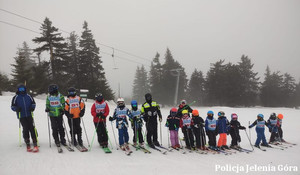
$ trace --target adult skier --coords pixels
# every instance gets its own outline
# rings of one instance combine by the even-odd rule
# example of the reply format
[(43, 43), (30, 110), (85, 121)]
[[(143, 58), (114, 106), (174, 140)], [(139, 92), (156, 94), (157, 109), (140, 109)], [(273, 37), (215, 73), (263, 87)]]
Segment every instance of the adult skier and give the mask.
[(160, 146), (160, 145), (157, 139), (158, 139), (157, 134), (157, 123), (158, 125), (157, 119), (157, 115), (159, 118), (159, 122), (162, 122), (162, 117), (159, 105), (158, 103), (152, 100), (152, 96), (150, 93), (146, 93), (148, 94), (145, 94), (145, 98), (146, 102), (142, 105), (141, 110), (142, 114), (144, 117), (144, 121), (146, 122), (147, 138), (147, 142), (150, 147), (155, 148), (155, 146)]
[(189, 114), (192, 113), (193, 109), (187, 104), (186, 100), (181, 100), (181, 101), (178, 107), (178, 112), (177, 113), (178, 117), (180, 117), (181, 118), (183, 114), (182, 113), (183, 110), (187, 110)]
[[(37, 138), (36, 131), (33, 118), (32, 113), (35, 110), (36, 104), (32, 96), (27, 93), (27, 89), (25, 85), (21, 84), (17, 87), (17, 91), (16, 94), (12, 99), (11, 105), (11, 109), (16, 112), (17, 116), (18, 119), (22, 126), (23, 130), (23, 138), (25, 142), (27, 147), (27, 151), (32, 151), (36, 152), (39, 150), (37, 144)], [(31, 136), (34, 148), (32, 150), (30, 143), (30, 136)]]

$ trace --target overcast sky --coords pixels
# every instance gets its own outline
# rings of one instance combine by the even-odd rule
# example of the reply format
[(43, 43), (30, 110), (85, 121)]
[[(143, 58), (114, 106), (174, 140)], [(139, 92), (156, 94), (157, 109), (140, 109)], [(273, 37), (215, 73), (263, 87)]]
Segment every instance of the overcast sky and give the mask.
[[(248, 55), (254, 64), (254, 70), (258, 72), (263, 82), (266, 66), (269, 65), (272, 71), (288, 72), (299, 81), (300, 73), (300, 1), (295, 0), (176, 0), (57, 0), (0, 0), (0, 8), (42, 23), (46, 16), (53, 22), (53, 26), (68, 32), (75, 31), (80, 37), (82, 30), (82, 24), (86, 19), (100, 49), (103, 63), (107, 78), (112, 88), (116, 93), (120, 82), (122, 96), (127, 96), (131, 94), (132, 83), (137, 65), (144, 65), (149, 71), (150, 62), (157, 52), (161, 54), (163, 59), (167, 46), (171, 51), (174, 58), (181, 63), (189, 76), (195, 68), (205, 73), (210, 69), (210, 64), (222, 59), (235, 63), (239, 61), (242, 54)], [(16, 56), (17, 47), (26, 41), (31, 48), (36, 48), (31, 39), (41, 35), (2, 23), (6, 22), (39, 32), (40, 24), (16, 16), (0, 10), (0, 49), (0, 56), (1, 62), (0, 71), (10, 75), (14, 55)], [(123, 57), (114, 59), (110, 56), (112, 49), (101, 44), (113, 47), (141, 57), (141, 59), (115, 50), (115, 56)], [(67, 33), (62, 32), (63, 37), (68, 37)], [(43, 55), (43, 59), (48, 59), (48, 55)], [(135, 61), (128, 61), (123, 58), (129, 59)]]

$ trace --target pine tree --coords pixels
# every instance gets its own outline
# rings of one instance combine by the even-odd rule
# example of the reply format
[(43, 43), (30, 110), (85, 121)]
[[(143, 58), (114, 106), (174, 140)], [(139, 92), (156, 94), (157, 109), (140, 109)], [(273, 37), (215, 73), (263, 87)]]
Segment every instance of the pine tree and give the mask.
[(50, 60), (51, 78), (53, 82), (59, 84), (63, 84), (61, 80), (63, 78), (59, 78), (59, 76), (61, 76), (65, 75), (64, 70), (63, 63), (64, 65), (64, 55), (67, 45), (64, 41), (64, 39), (61, 35), (61, 33), (58, 33), (58, 28), (52, 26), (52, 22), (46, 17), (40, 29), (42, 32), (42, 36), (41, 37), (37, 37), (33, 39), (33, 42), (40, 44), (42, 43), (43, 45), (33, 50), (38, 53), (40, 53), (46, 51), (50, 51)]
[(0, 95), (2, 95), (2, 91), (6, 91), (10, 90), (10, 81), (7, 75), (4, 74), (0, 72)]
[(263, 83), (262, 84), (260, 96), (261, 101), (263, 105), (263, 106), (274, 107), (283, 105), (282, 100), (283, 93), (282, 88), (283, 77), (278, 73), (280, 72), (273, 72), (272, 75), (269, 67), (267, 67), (265, 75), (265, 79)]
[(296, 99), (295, 100), (296, 92), (296, 85), (295, 80), (290, 74), (286, 73), (283, 76), (282, 93), (283, 97), (282, 95), (281, 101), (283, 105), (289, 107), (293, 107), (295, 103)]
[(177, 84), (177, 76), (180, 72), (179, 81), (178, 96), (176, 104), (177, 103), (178, 104), (179, 99), (183, 99), (185, 96), (185, 91), (187, 88), (187, 76), (185, 72), (183, 67), (176, 61), (174, 59), (172, 55), (170, 50), (167, 48), (167, 50), (165, 54), (165, 62), (162, 66), (163, 71), (161, 85), (162, 83), (162, 98), (161, 103), (169, 105), (174, 104), (176, 86)]
[(22, 51), (22, 49), (18, 48), (17, 55), (15, 58), (14, 56), (15, 64), (11, 64), (12, 67), (13, 65), (12, 74), (11, 74), (13, 77), (12, 82), (14, 86), (18, 86), (17, 85), (22, 83), (23, 84), (27, 84), (28, 81), (29, 83), (31, 76), (31, 71), (30, 69), (26, 69), (26, 65), (28, 65), (27, 61)]
[(238, 63), (239, 71), (241, 75), (241, 81), (239, 85), (241, 87), (242, 91), (241, 91), (239, 103), (244, 105), (247, 106), (255, 105), (257, 98), (259, 86), (258, 87), (259, 81), (258, 83), (259, 78), (256, 77), (258, 73), (253, 72), (253, 68), (254, 64), (251, 63), (251, 59), (244, 55), (242, 55), (241, 60), (242, 61)]
[[(156, 100), (160, 102), (162, 98), (161, 99), (162, 91), (162, 83), (161, 85), (162, 77), (162, 66), (159, 59), (160, 57), (159, 53), (156, 53), (155, 57), (154, 57), (152, 62), (151, 65), (149, 75), (149, 79), (150, 91), (155, 98)], [(145, 95), (144, 93), (143, 97)]]
[(295, 105), (296, 107), (300, 107), (300, 80), (299, 82), (296, 86), (295, 99)]
[(204, 104), (205, 94), (205, 87), (204, 89), (205, 84), (205, 80), (201, 71), (197, 71), (197, 69), (195, 69), (191, 76), (188, 86), (187, 94), (188, 98), (189, 101), (191, 102), (195, 101), (196, 102), (195, 105), (202, 105)]
[(149, 86), (148, 82), (147, 73), (143, 65), (140, 67), (142, 68), (138, 67), (137, 68), (134, 81), (133, 84), (133, 99), (139, 101), (137, 102), (142, 103), (144, 100), (144, 96), (148, 91), (149, 93)]
[(114, 98), (114, 96), (110, 87), (109, 86), (105, 76), (104, 68), (102, 66), (102, 62), (99, 55), (99, 48), (97, 47), (94, 39), (90, 29), (88, 27), (88, 23), (85, 21), (83, 25), (83, 30), (79, 44), (81, 49), (80, 48), (79, 55), (79, 76), (78, 78), (80, 82), (80, 88), (83, 89), (88, 89), (89, 91), (88, 97), (91, 98), (97, 93), (100, 92), (102, 93), (105, 99), (110, 100)]

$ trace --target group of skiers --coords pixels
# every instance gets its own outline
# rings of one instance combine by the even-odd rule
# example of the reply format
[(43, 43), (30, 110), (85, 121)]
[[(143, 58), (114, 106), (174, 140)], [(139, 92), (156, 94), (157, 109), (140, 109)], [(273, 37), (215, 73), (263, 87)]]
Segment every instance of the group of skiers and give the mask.
[[(199, 116), (199, 111), (191, 108), (183, 99), (178, 108), (171, 108), (170, 113), (167, 117), (165, 126), (168, 127), (172, 149), (180, 149), (183, 145), (179, 143), (180, 139), (178, 135), (179, 128), (181, 128), (184, 138), (185, 144), (187, 149), (196, 150), (196, 149), (205, 150), (209, 149), (216, 150), (230, 149), (227, 145), (227, 134), (232, 137), (230, 148), (239, 148), (240, 137), (239, 130), (247, 129), (239, 123), (237, 113), (231, 113), (231, 121), (229, 122), (222, 110), (217, 113), (219, 119), (214, 119), (214, 111), (208, 111), (207, 116), (205, 120)], [(119, 147), (124, 151), (129, 149), (129, 137), (128, 130), (130, 121), (134, 134), (133, 139), (133, 146), (144, 147), (144, 141), (142, 128), (145, 122), (146, 132), (146, 141), (149, 147), (154, 148), (161, 145), (158, 141), (158, 121), (162, 123), (162, 116), (159, 104), (152, 100), (152, 95), (148, 92), (145, 96), (146, 102), (142, 104), (141, 109), (138, 109), (138, 104), (136, 100), (131, 101), (131, 109), (127, 108), (123, 98), (118, 98), (117, 102), (117, 106), (112, 116), (108, 118), (110, 122), (116, 120), (116, 127), (118, 131)], [(68, 94), (66, 99), (58, 90), (58, 86), (53, 84), (48, 87), (49, 94), (46, 99), (46, 107), (45, 111), (48, 115), (51, 123), (52, 135), (57, 146), (63, 145), (67, 145), (65, 137), (65, 128), (63, 119), (63, 115), (67, 116), (70, 129), (71, 142), (74, 146), (78, 145), (83, 147), (81, 122), (81, 118), (85, 113), (85, 104), (81, 97), (76, 94), (76, 89), (71, 86), (68, 90)], [(16, 94), (12, 100), (11, 109), (17, 113), (17, 116), (23, 128), (23, 137), (29, 151), (38, 151), (38, 136), (34, 121), (33, 112), (36, 106), (34, 99), (27, 92), (26, 85), (18, 85)], [(91, 108), (91, 113), (98, 139), (98, 142), (103, 149), (108, 148), (108, 136), (106, 122), (110, 110), (101, 93), (95, 94), (95, 101)], [(281, 128), (283, 115), (272, 113), (267, 123), (262, 114), (257, 114), (257, 120), (248, 127), (251, 128), (256, 125), (257, 139), (254, 146), (259, 147), (262, 140), (261, 146), (269, 146), (266, 140), (264, 132), (266, 125), (271, 133), (270, 143), (274, 142), (279, 139), (283, 141)], [(31, 148), (30, 141), (30, 135), (33, 143), (33, 148)], [(208, 138), (208, 147), (206, 147), (206, 135)], [(219, 135), (219, 139), (216, 143), (216, 135)]]

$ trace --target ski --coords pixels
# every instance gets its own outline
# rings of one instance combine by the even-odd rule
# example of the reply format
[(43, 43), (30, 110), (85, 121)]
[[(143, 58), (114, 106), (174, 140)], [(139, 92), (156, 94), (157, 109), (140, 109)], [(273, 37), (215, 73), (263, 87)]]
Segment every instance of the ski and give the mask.
[(58, 153), (62, 153), (63, 151), (64, 150), (60, 147), (62, 146), (57, 146), (57, 149)]
[(278, 147), (275, 145), (270, 146), (270, 145), (267, 147), (266, 148), (278, 149), (279, 150), (284, 150), (284, 148)]
[(151, 148), (162, 153), (162, 154), (166, 154), (167, 152), (168, 151), (164, 151), (156, 147), (149, 147)]
[(33, 151), (33, 147), (32, 149), (29, 145), (29, 147), (27, 147), (27, 152), (32, 152)]
[(125, 149), (125, 153), (126, 155), (130, 155), (132, 153), (132, 149), (131, 151), (130, 148), (128, 144), (126, 144)]
[(106, 153), (112, 153), (112, 151), (107, 147), (102, 147), (102, 150)]
[(75, 147), (81, 152), (87, 152), (88, 150), (88, 149), (84, 147), (83, 149), (80, 145), (76, 145)]
[(140, 150), (144, 152), (145, 153), (151, 153), (151, 151), (150, 151), (144, 147), (143, 146), (139, 146), (132, 144), (131, 145), (135, 148), (137, 149), (135, 150)]
[(266, 149), (262, 149), (264, 148), (253, 146), (256, 148), (262, 151), (266, 151)]
[(67, 145), (63, 145), (68, 151), (73, 152), (74, 152), (74, 149)]
[(172, 152), (172, 149), (169, 149), (161, 145), (159, 146), (155, 146), (165, 150), (169, 151), (167, 152)]
[(298, 144), (288, 142), (286, 141), (281, 141), (281, 143), (287, 144), (295, 146)]
[(230, 155), (231, 153), (226, 152), (222, 150), (211, 148), (209, 148), (209, 149), (218, 153), (219, 155), (221, 153), (225, 155)]
[(252, 150), (246, 149), (244, 148), (240, 148), (240, 150), (246, 153), (250, 153), (254, 151)]
[(208, 152), (204, 150), (196, 149), (193, 151), (200, 154), (208, 154)]

